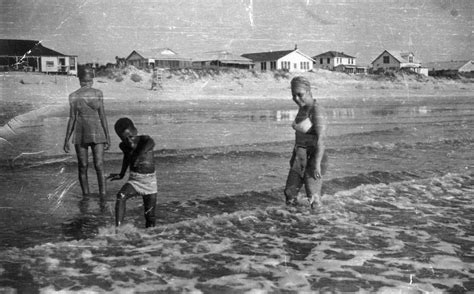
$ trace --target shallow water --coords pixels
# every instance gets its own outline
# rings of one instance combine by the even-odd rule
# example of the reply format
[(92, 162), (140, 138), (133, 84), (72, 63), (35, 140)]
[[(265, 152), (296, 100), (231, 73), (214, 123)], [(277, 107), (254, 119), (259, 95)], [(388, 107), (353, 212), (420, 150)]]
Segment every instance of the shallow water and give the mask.
[[(17, 152), (28, 152), (0, 167), (0, 177), (4, 179), (0, 188), (0, 286), (25, 291), (52, 290), (135, 291), (161, 290), (165, 291), (242, 292), (257, 289), (268, 291), (376, 291), (429, 292), (474, 290), (472, 265), (474, 236), (472, 228), (474, 205), (473, 147), (474, 105), (471, 98), (421, 98), (340, 102), (336, 100), (323, 101), (330, 124), (327, 147), (330, 163), (324, 186), (323, 208), (309, 211), (303, 197), (299, 208), (284, 208), (282, 189), (286, 178), (293, 137), (290, 125), (295, 113), (294, 106), (286, 101), (189, 102), (185, 108), (143, 105), (129, 108), (126, 113), (118, 113), (124, 106), (118, 104), (106, 105), (110, 126), (121, 115), (131, 116), (142, 133), (150, 134), (157, 142), (156, 155), (159, 186), (158, 227), (152, 230), (144, 230), (141, 201), (138, 197), (128, 202), (126, 225), (117, 235), (112, 231), (114, 194), (124, 182), (111, 182), (108, 187), (109, 195), (103, 202), (96, 197), (82, 198), (78, 184), (74, 155), (62, 156), (57, 137), (49, 134), (63, 133), (66, 117), (62, 115), (37, 119), (21, 129), (30, 140), (17, 138), (10, 140)], [(107, 155), (106, 170), (111, 173), (120, 170), (120, 155), (114, 138), (113, 147)], [(89, 173), (92, 190), (98, 190), (92, 168)]]

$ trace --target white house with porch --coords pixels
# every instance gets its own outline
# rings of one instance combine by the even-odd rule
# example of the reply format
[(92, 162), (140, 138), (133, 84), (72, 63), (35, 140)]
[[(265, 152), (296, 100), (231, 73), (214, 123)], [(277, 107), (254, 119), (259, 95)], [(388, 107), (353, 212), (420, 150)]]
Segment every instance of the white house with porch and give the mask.
[(0, 39), (0, 70), (5, 71), (25, 71), (77, 75), (77, 55), (65, 55), (49, 48), (42, 46), (41, 41), (31, 40), (5, 39)]
[(373, 71), (384, 70), (392, 70), (407, 69), (417, 73), (422, 74), (427, 76), (428, 72), (427, 68), (423, 68), (420, 61), (416, 59), (412, 52), (407, 52), (391, 50), (385, 50), (371, 63), (372, 65)]
[(296, 48), (292, 50), (274, 51), (252, 53), (248, 53), (240, 55), (251, 60), (252, 60), (255, 65), (255, 69), (263, 71), (270, 70), (285, 70), (291, 72), (305, 72), (309, 71), (313, 69), (313, 64), (314, 60), (309, 56), (305, 54), (300, 51)]

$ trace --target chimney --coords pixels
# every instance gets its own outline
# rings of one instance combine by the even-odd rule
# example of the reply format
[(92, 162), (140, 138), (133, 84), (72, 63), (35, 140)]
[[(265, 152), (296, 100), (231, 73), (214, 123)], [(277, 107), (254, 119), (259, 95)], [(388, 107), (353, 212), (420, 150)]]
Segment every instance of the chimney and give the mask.
[(297, 50), (298, 48), (297, 49), (297, 44), (295, 44), (295, 49), (293, 50)]

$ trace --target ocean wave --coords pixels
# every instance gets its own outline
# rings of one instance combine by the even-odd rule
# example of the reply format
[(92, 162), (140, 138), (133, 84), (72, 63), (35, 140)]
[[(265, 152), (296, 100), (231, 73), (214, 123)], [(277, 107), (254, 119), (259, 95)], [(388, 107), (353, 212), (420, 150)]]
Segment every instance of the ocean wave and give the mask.
[[(441, 137), (433, 138), (428, 141), (400, 141), (396, 142), (390, 141), (370, 141), (369, 143), (360, 135), (357, 141), (361, 143), (359, 146), (357, 142), (352, 142), (347, 146), (347, 139), (353, 135), (334, 138), (329, 138), (327, 143), (326, 152), (333, 155), (342, 154), (368, 154), (380, 151), (396, 151), (418, 149), (431, 149), (468, 147), (474, 144), (474, 138), (466, 136), (460, 136), (457, 138), (445, 138)], [(286, 156), (293, 147), (293, 141), (283, 141), (279, 142), (270, 142), (250, 144), (206, 147), (199, 148), (177, 149), (159, 149), (154, 152), (156, 159), (164, 161), (169, 160), (176, 160), (190, 158), (201, 158), (205, 159), (222, 156), (233, 157), (264, 157), (269, 158)], [(8, 152), (2, 152), (0, 158), (0, 167), (22, 167), (27, 168), (50, 165), (55, 165), (74, 164), (76, 161), (75, 157), (68, 155), (45, 155), (43, 150), (38, 152), (31, 152), (15, 153), (9, 156)], [(121, 153), (106, 152), (106, 162), (117, 162), (123, 159)], [(3, 149), (8, 149), (13, 150), (12, 146), (7, 146), (8, 142), (4, 142)], [(379, 131), (383, 133), (386, 131)]]
[[(379, 292), (467, 292), (472, 289), (470, 266), (473, 242), (472, 218), (474, 183), (474, 174), (447, 174), (443, 176), (376, 184), (361, 185), (323, 197), (323, 206), (314, 210), (305, 207), (287, 207), (280, 205), (253, 207), (243, 206), (240, 210), (212, 215), (205, 214), (175, 223), (160, 225), (153, 229), (143, 230), (129, 224), (115, 232), (113, 226), (102, 227), (96, 237), (84, 240), (50, 243), (24, 249), (13, 248), (0, 253), (0, 282), (3, 289), (40, 290), (46, 292), (67, 291), (127, 292), (162, 291), (207, 293), (211, 292), (284, 291)], [(274, 202), (275, 195), (253, 195)]]
[(349, 146), (329, 148), (327, 152), (336, 153), (334, 154), (341, 153), (346, 154), (350, 153), (359, 154), (371, 153), (375, 151), (389, 151), (413, 149), (429, 149), (433, 150), (441, 148), (450, 148), (463, 147), (470, 146), (474, 144), (474, 138), (464, 137), (458, 138), (434, 138), (427, 141), (396, 142), (371, 141), (371, 142), (363, 144), (359, 146)]

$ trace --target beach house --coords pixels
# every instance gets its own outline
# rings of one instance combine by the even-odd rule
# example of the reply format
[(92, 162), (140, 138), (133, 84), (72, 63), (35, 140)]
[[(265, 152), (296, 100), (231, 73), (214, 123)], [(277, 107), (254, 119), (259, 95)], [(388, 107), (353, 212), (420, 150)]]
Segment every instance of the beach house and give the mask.
[(335, 70), (337, 66), (343, 65), (347, 66), (348, 69), (351, 68), (355, 69), (356, 63), (356, 57), (348, 55), (343, 52), (331, 51), (326, 52), (312, 57), (315, 61), (313, 67), (322, 69)]
[(305, 72), (309, 71), (313, 69), (313, 64), (314, 60), (309, 56), (305, 54), (298, 50), (296, 46), (294, 50), (273, 51), (241, 54), (241, 56), (252, 60), (255, 65), (255, 69), (263, 71), (270, 70), (285, 70), (291, 72)]
[(428, 69), (429, 75), (434, 76), (451, 76), (459, 74), (464, 75), (470, 76), (474, 76), (474, 60), (465, 60), (459, 61), (451, 61), (429, 62), (422, 65)]
[(191, 66), (191, 59), (180, 55), (174, 51), (168, 48), (154, 48), (156, 49), (142, 50), (133, 50), (125, 60), (128, 65), (132, 65), (138, 68), (167, 68), (171, 69), (186, 68)]
[(49, 48), (42, 46), (41, 41), (31, 40), (5, 39), (0, 39), (0, 70), (5, 71), (18, 70), (34, 72), (55, 73), (62, 74), (77, 75), (77, 55), (66, 55)]
[(251, 69), (254, 67), (254, 63), (250, 59), (237, 55), (225, 50), (219, 51), (210, 51), (194, 55), (193, 57), (192, 64), (192, 68), (201, 68), (199, 69), (208, 68), (230, 68)]
[(395, 70), (406, 69), (424, 75), (428, 75), (428, 69), (421, 66), (421, 61), (417, 60), (412, 52), (407, 52), (391, 50), (384, 50), (379, 56), (372, 61), (372, 68), (374, 72), (381, 70)]

